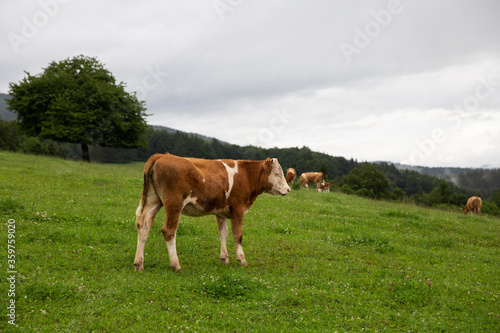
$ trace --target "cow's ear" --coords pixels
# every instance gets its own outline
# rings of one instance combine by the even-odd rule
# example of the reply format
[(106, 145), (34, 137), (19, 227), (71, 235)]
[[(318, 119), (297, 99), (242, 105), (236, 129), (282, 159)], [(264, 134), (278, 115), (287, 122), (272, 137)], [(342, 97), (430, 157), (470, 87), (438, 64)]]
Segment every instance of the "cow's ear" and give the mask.
[(272, 169), (273, 161), (271, 158), (267, 158), (264, 162), (264, 166), (265, 170), (270, 170)]

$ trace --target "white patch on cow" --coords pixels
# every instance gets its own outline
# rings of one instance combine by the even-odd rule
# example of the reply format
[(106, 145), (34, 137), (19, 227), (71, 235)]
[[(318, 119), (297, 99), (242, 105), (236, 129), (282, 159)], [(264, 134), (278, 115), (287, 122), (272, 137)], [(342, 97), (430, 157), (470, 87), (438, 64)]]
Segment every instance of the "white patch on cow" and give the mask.
[(168, 253), (170, 258), (175, 257), (177, 256), (176, 247), (176, 235), (175, 235), (170, 239), (171, 240), (166, 242)]
[(142, 197), (139, 205), (137, 209), (136, 210), (136, 221), (138, 221), (141, 216), (143, 208), (142, 199)]
[(203, 177), (203, 181), (205, 184), (206, 181)]
[(269, 175), (268, 180), (269, 182), (272, 186), (271, 194), (280, 194), (284, 195), (290, 192), (290, 189), (288, 185), (284, 176), (283, 171), (276, 158), (273, 159), (273, 164), (271, 173)]
[(191, 196), (192, 192), (191, 192), (187, 198), (183, 201), (183, 207), (187, 206), (186, 205), (191, 203), (192, 204), (196, 205), (197, 199), (198, 198), (194, 197)]
[(166, 241), (167, 249), (169, 257), (170, 262), (170, 266), (176, 270), (177, 271), (181, 269), (180, 265), (179, 267), (179, 263), (178, 256), (176, 250), (176, 235), (174, 235), (171, 239), (170, 241)]
[(183, 201), (182, 208), (183, 206), (182, 213), (183, 215), (192, 216), (200, 216), (205, 215), (205, 213), (202, 208), (197, 205), (197, 199), (199, 198), (193, 197), (192, 198), (191, 194)]
[(224, 162), (222, 162), (222, 163), (226, 169), (226, 170), (228, 174), (228, 181), (229, 185), (228, 190), (226, 193), (226, 199), (228, 199), (231, 193), (234, 183), (234, 177), (237, 172), (238, 174), (238, 164), (236, 160), (235, 162), (235, 166), (232, 168), (228, 166), (229, 165)]
[(241, 262), (246, 264), (245, 256), (243, 251), (242, 246), (241, 244), (237, 244), (236, 247), (236, 254), (237, 260)]
[(187, 216), (194, 217), (198, 217), (213, 214), (217, 214), (221, 216), (228, 217), (228, 207), (226, 206), (222, 208), (211, 210), (213, 211), (207, 211), (198, 201), (199, 198), (195, 197), (194, 198), (191, 194), (183, 201), (181, 214)]
[(229, 234), (228, 228), (227, 227), (227, 223), (225, 218), (217, 217), (218, 227), (219, 231), (219, 235), (221, 242), (221, 244), (220, 259), (224, 262), (228, 264), (229, 262), (227, 248), (227, 241)]

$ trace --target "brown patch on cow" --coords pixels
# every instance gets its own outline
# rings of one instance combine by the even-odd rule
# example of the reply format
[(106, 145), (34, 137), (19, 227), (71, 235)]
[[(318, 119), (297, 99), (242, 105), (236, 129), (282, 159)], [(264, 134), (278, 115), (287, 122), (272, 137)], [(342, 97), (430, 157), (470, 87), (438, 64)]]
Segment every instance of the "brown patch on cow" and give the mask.
[(288, 168), (286, 172), (286, 181), (290, 186), (293, 183), (297, 175), (295, 169), (291, 168)]

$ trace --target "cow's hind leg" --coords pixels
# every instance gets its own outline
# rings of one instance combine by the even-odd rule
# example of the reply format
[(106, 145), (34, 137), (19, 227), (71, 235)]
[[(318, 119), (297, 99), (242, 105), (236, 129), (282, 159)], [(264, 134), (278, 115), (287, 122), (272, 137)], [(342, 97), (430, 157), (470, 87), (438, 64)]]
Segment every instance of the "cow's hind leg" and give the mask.
[(170, 266), (177, 272), (181, 270), (177, 254), (176, 247), (176, 232), (181, 212), (182, 211), (178, 208), (182, 206), (180, 205), (171, 204), (175, 208), (170, 208), (165, 205), (166, 212), (167, 216), (163, 226), (162, 231), (167, 247), (170, 262)]
[(247, 262), (246, 262), (244, 253), (242, 247), (242, 237), (243, 233), (242, 226), (243, 222), (241, 217), (239, 218), (234, 216), (231, 220), (233, 237), (235, 242), (236, 250), (236, 256), (241, 265), (246, 266), (247, 266)]
[(142, 271), (144, 268), (144, 252), (145, 244), (154, 221), (155, 216), (161, 207), (162, 205), (160, 198), (154, 193), (152, 193), (147, 196), (146, 200), (142, 199), (136, 211), (136, 225), (138, 233), (138, 237), (136, 254), (134, 262), (135, 270), (138, 271)]
[(218, 225), (219, 236), (221, 241), (221, 244), (220, 259), (222, 263), (228, 264), (230, 263), (229, 259), (226, 245), (229, 233), (227, 226), (227, 223), (225, 218), (216, 217)]
[(481, 214), (480, 209), (477, 205), (474, 209), (474, 211), (475, 215), (480, 216)]

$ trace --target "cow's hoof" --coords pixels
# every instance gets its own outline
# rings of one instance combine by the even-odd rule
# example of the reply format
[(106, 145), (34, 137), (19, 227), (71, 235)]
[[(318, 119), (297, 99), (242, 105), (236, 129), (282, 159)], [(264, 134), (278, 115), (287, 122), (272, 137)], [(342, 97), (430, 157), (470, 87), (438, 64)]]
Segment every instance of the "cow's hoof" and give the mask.
[(136, 272), (143, 271), (144, 269), (143, 263), (134, 263), (135, 270)]
[(176, 267), (172, 266), (170, 267), (176, 272), (180, 272), (181, 271), (181, 267), (179, 266), (174, 266)]
[(238, 260), (242, 266), (247, 266), (248, 265), (245, 259), (241, 260)]
[(230, 263), (229, 259), (227, 258), (220, 258), (222, 264), (223, 263), (227, 265), (231, 264)]

